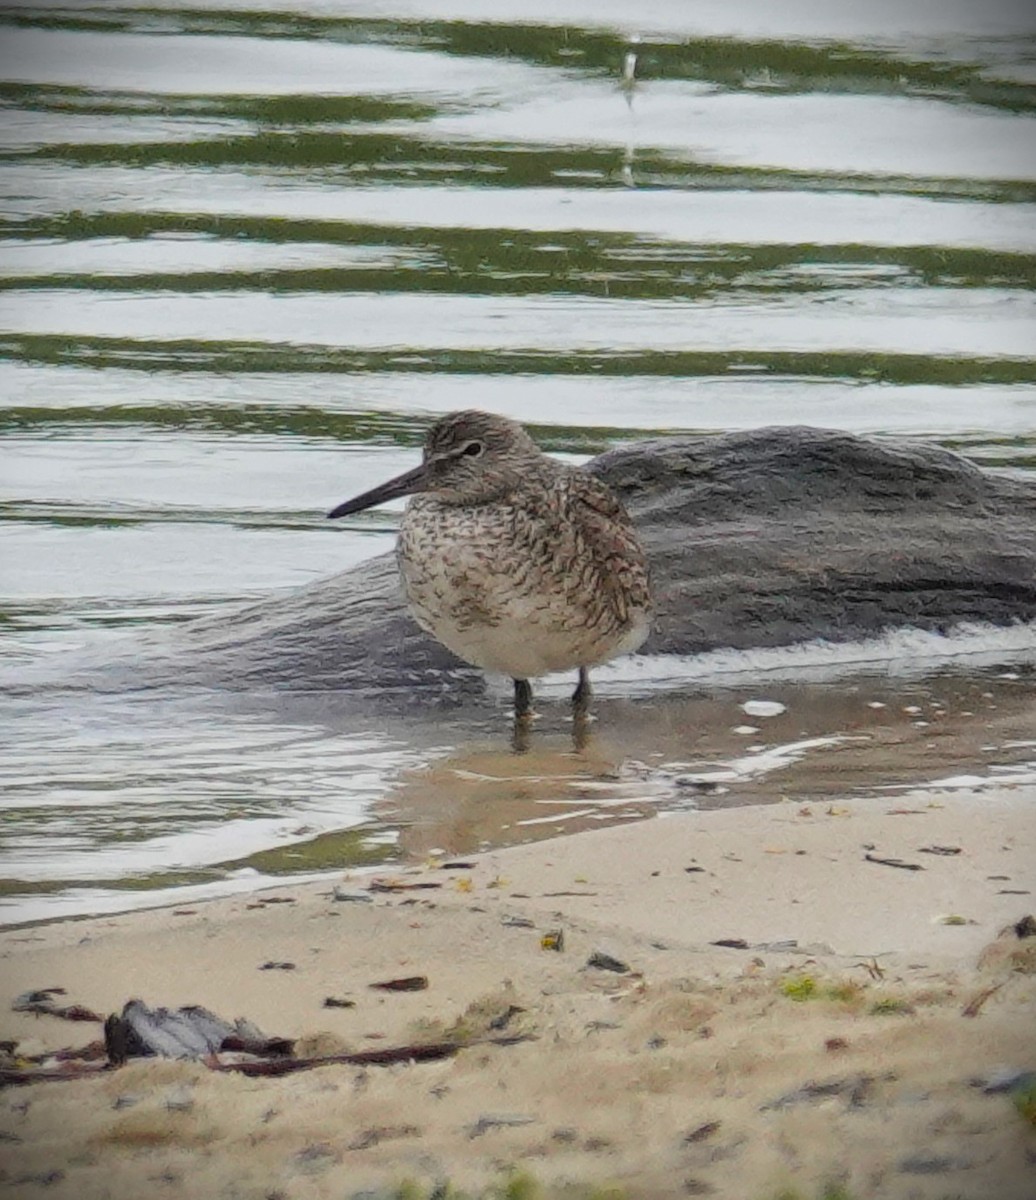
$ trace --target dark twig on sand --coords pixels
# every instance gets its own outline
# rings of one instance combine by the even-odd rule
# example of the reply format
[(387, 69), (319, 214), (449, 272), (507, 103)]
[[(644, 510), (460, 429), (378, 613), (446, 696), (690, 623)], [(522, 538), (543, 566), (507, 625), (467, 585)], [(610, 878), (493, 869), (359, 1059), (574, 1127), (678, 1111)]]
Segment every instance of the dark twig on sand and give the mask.
[(912, 871), (920, 871), (925, 869), (921, 864), (913, 863), (909, 863), (901, 859), (880, 857), (869, 852), (864, 855), (865, 860), (877, 864)]

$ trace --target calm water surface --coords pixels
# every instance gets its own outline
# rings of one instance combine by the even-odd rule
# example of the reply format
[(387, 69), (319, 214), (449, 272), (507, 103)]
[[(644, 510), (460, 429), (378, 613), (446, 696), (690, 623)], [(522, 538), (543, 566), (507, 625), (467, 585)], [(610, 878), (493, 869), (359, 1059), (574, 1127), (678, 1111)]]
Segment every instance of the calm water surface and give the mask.
[[(477, 406), (524, 419), (548, 449), (578, 460), (645, 431), (715, 431), (794, 422), (930, 439), (1002, 471), (1036, 472), (1036, 19), (1021, 2), (784, 3), (581, 0), (508, 6), (495, 0), (240, 0), (130, 4), (35, 0), (0, 8), (0, 620), (2, 624), (0, 921), (129, 905), (174, 884), (190, 895), (438, 847), (453, 850), (691, 803), (733, 803), (933, 778), (1023, 778), (1034, 769), (1032, 635), (906, 640), (837, 664), (824, 652), (621, 666), (602, 673), (600, 734), (586, 756), (568, 753), (562, 706), (546, 706), (538, 751), (521, 762), (506, 756), (504, 692), (477, 710), (358, 724), (335, 711), (334, 698), (102, 697), (30, 685), (42, 665), (54, 676), (75, 654), (339, 571), (390, 546), (399, 507), (327, 525), (326, 507), (410, 465), (429, 419), (457, 407)], [(739, 704), (758, 695), (781, 699), (788, 712), (770, 720), (747, 717)]]

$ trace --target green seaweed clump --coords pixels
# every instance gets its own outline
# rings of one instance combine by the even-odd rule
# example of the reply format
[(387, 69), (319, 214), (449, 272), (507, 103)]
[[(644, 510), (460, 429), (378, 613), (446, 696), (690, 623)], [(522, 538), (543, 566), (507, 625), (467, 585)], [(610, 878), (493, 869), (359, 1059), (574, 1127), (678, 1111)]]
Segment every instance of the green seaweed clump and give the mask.
[(802, 1002), (816, 997), (818, 993), (817, 981), (812, 976), (804, 975), (784, 980), (781, 985), (781, 991), (783, 995), (797, 1002)]

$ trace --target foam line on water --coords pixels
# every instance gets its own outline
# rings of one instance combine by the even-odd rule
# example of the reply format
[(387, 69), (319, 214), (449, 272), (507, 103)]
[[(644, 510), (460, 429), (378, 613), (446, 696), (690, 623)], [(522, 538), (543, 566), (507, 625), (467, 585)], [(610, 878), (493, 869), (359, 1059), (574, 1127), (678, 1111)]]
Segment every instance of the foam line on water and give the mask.
[[(1036, 664), (1036, 621), (1004, 627), (975, 623), (960, 624), (947, 634), (910, 628), (889, 631), (876, 637), (842, 643), (818, 640), (770, 648), (722, 649), (695, 655), (634, 655), (594, 669), (592, 676), (595, 690), (601, 694), (626, 694), (695, 686), (742, 686), (747, 679), (790, 680), (821, 682), (857, 674), (878, 674), (899, 679), (930, 673), (933, 669), (956, 664), (979, 667), (1002, 664)], [(569, 673), (547, 677), (536, 689), (546, 694), (559, 694), (572, 687)]]

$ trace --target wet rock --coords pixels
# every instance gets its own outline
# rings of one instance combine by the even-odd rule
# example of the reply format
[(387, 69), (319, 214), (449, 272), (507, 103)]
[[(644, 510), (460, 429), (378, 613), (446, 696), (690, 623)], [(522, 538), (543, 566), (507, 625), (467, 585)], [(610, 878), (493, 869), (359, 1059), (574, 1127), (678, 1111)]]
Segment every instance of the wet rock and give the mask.
[[(844, 642), (904, 626), (940, 631), (961, 622), (1005, 624), (1036, 619), (1036, 485), (1030, 480), (990, 472), (932, 444), (868, 438), (808, 427), (775, 427), (715, 436), (661, 438), (616, 449), (595, 460), (590, 467), (624, 498), (643, 536), (651, 561), (658, 616), (644, 652), (690, 655), (724, 646), (739, 649), (782, 645), (818, 638)], [(453, 702), (483, 691), (483, 677), (419, 631), (405, 609), (391, 553), (292, 593), (200, 619), (126, 652), (125, 659), (97, 666), (89, 686), (114, 688), (160, 685), (335, 691), (337, 705), (348, 695), (379, 693), (404, 704), (415, 689), (435, 689)]]

